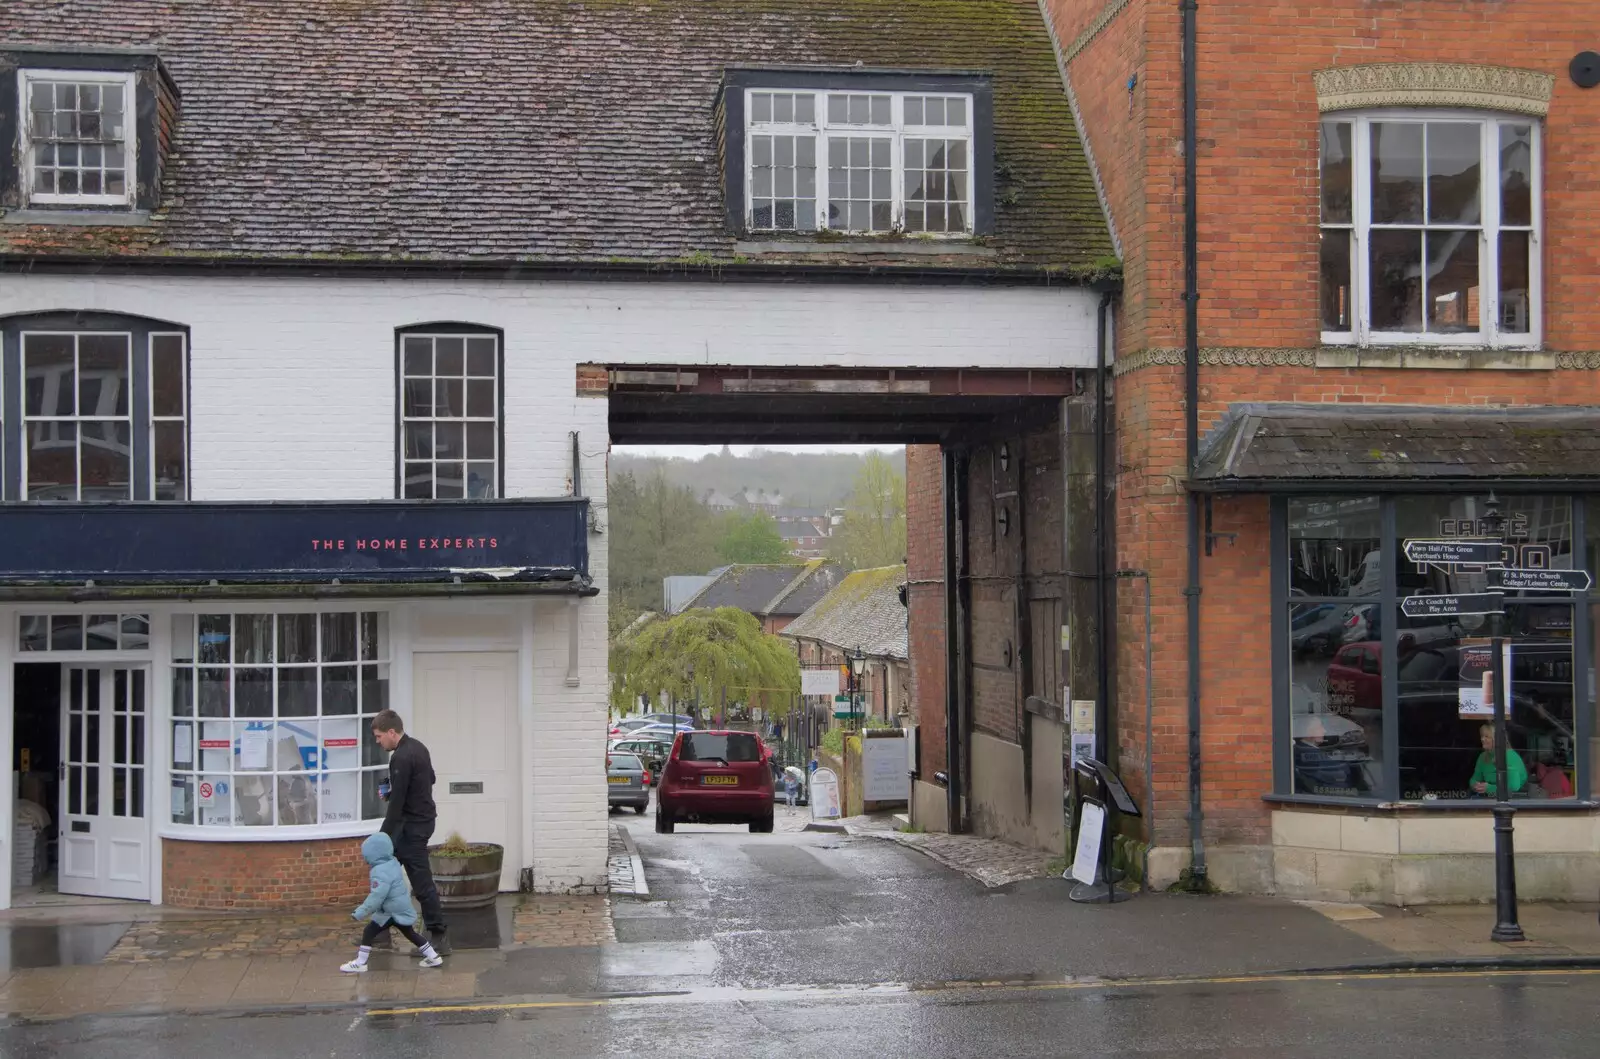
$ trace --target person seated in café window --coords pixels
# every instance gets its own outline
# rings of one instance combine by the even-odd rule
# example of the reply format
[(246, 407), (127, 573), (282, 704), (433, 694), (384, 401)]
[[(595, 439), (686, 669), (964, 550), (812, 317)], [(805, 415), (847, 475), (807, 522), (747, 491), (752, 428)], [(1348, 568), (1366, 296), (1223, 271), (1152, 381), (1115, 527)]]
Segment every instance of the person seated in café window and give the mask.
[[(1494, 726), (1485, 722), (1480, 728), (1480, 741), (1483, 748), (1469, 783), (1470, 789), (1478, 796), (1496, 796), (1496, 771), (1494, 757)], [(1520, 755), (1508, 745), (1506, 749), (1506, 766), (1508, 787), (1513, 795), (1525, 790), (1528, 780), (1528, 771)]]

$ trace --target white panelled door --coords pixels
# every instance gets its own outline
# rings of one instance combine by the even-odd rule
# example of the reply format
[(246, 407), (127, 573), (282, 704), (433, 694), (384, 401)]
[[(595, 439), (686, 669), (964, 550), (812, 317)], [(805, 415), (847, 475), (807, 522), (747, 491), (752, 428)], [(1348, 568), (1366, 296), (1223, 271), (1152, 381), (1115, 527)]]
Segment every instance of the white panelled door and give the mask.
[(151, 898), (148, 742), (148, 669), (138, 666), (67, 666), (63, 666), (61, 785), (58, 890), (63, 893), (142, 900)]
[(478, 653), (420, 653), (414, 656), (413, 716), (405, 719), (406, 731), (428, 746), (437, 777), (434, 794), (439, 814), (433, 842), (441, 842), (454, 831), (469, 842), (496, 842), (505, 848), (500, 889), (517, 890), (522, 859), (520, 847), (520, 799), (516, 765), (520, 752), (517, 700), (518, 668), (516, 652)]

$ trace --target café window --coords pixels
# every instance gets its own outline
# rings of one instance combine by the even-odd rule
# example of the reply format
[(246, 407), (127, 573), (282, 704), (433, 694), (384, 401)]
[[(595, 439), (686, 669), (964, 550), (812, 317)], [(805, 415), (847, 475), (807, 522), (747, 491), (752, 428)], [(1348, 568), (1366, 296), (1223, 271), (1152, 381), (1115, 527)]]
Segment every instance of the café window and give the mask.
[(374, 715), (389, 705), (390, 657), (387, 613), (367, 612), (178, 614), (172, 617), (171, 822), (206, 827), (278, 827), (350, 824), (383, 817), (377, 786), (387, 773), (387, 757), (369, 734)]
[[(1567, 592), (1505, 591), (1495, 612), (1419, 618), (1405, 616), (1401, 603), (1408, 595), (1485, 594), (1497, 583), (1484, 566), (1420, 566), (1403, 556), (1405, 539), (1485, 536), (1486, 495), (1443, 495), (1294, 497), (1277, 501), (1278, 658), (1275, 677), (1287, 738), (1278, 755), (1278, 791), (1286, 795), (1429, 803), (1492, 800), (1493, 790), (1484, 790), (1482, 726), (1493, 717), (1482, 691), (1493, 636), (1508, 643), (1509, 740), (1516, 764), (1510, 770), (1512, 800), (1560, 800), (1579, 790), (1580, 750), (1591, 727), (1592, 695), (1573, 680), (1591, 654), (1578, 634), (1590, 624)], [(1506, 563), (1529, 569), (1570, 570), (1584, 565), (1574, 544), (1584, 511), (1581, 499), (1555, 495), (1504, 495), (1500, 499)]]

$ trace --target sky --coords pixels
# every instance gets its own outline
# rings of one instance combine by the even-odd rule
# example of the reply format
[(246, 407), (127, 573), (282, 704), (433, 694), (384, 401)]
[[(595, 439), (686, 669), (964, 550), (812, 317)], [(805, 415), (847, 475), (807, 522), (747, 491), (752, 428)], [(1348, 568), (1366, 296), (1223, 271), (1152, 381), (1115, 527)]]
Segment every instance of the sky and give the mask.
[[(795, 453), (817, 453), (832, 452), (863, 453), (871, 451), (897, 452), (904, 446), (879, 444), (857, 445), (790, 445), (777, 444), (764, 446), (742, 445), (729, 446), (734, 455), (745, 456), (759, 450)], [(720, 452), (722, 445), (616, 445), (611, 450), (614, 455), (627, 455), (653, 457), (674, 457), (695, 459)]]

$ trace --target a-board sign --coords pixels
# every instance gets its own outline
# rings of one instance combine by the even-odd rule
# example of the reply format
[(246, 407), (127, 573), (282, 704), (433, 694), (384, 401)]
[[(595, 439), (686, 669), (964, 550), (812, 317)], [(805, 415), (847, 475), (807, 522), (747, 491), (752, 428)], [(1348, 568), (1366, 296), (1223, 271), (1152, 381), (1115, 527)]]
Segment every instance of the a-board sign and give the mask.
[(1404, 541), (1404, 552), (1408, 560), (1416, 563), (1437, 565), (1460, 564), (1497, 567), (1501, 565), (1504, 546), (1497, 541), (1479, 541), (1456, 539), (1412, 539)]
[(1574, 570), (1507, 568), (1497, 572), (1498, 586), (1510, 590), (1568, 592), (1585, 592), (1591, 587), (1592, 579), (1588, 571)]
[(842, 816), (838, 778), (833, 770), (826, 768), (818, 768), (811, 774), (809, 794), (809, 806), (813, 820), (836, 820)]
[(1093, 885), (1096, 881), (1097, 869), (1100, 855), (1105, 816), (1104, 806), (1087, 799), (1082, 802), (1078, 841), (1070, 874), (1073, 879), (1081, 883)]
[(1475, 594), (1415, 595), (1401, 599), (1401, 608), (1404, 615), (1411, 618), (1502, 613), (1504, 596), (1499, 593), (1477, 593)]
[(1137, 817), (1141, 812), (1119, 777), (1105, 764), (1092, 758), (1088, 763), (1105, 786), (1120, 813)]

